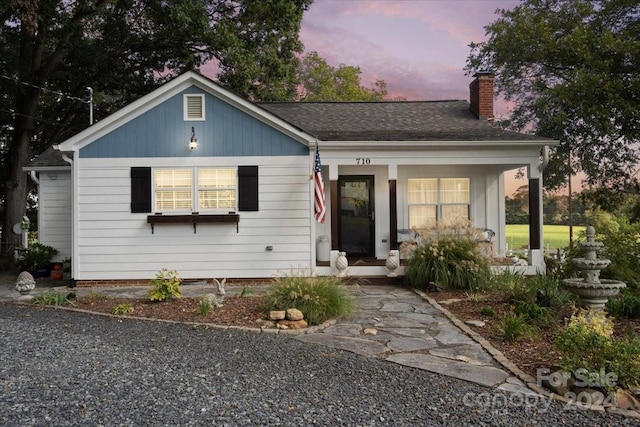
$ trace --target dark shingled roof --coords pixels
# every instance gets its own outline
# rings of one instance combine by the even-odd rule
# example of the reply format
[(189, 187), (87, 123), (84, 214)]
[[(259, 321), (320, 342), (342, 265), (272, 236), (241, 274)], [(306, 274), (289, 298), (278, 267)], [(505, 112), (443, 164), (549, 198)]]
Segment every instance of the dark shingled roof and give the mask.
[(486, 120), (480, 120), (469, 111), (469, 102), (458, 100), (451, 101), (367, 102), (286, 102), (258, 103), (259, 106), (304, 131), (326, 141), (524, 141), (545, 140), (545, 138), (520, 133), (505, 131), (489, 124)]
[[(62, 157), (62, 152), (56, 150), (52, 147), (49, 147), (42, 153), (33, 159), (29, 164), (28, 168), (31, 169), (47, 167), (70, 167), (69, 163), (66, 162)], [(73, 158), (73, 152), (64, 152), (69, 158)]]
[[(552, 141), (537, 136), (503, 130), (477, 118), (469, 109), (469, 102), (460, 100), (449, 101), (403, 101), (369, 102), (284, 102), (256, 103), (262, 108), (298, 128), (325, 141), (477, 141), (481, 142), (502, 141)], [(70, 165), (62, 159), (62, 153), (50, 147), (30, 163), (29, 169), (47, 167), (67, 167)], [(72, 157), (72, 152), (67, 152), (68, 157)]]

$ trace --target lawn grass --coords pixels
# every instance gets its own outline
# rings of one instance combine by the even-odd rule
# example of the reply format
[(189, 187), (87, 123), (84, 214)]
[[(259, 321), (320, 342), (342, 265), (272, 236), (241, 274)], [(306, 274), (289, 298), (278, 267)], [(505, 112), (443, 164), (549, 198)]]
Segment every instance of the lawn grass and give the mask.
[[(544, 235), (544, 249), (554, 250), (558, 248), (563, 248), (569, 245), (569, 226), (557, 225), (544, 225), (543, 233)], [(529, 243), (529, 224), (508, 224), (505, 231), (506, 235), (506, 241), (508, 248), (513, 250), (526, 249)], [(584, 232), (586, 226), (573, 226), (573, 235), (574, 241), (579, 238), (580, 232)]]

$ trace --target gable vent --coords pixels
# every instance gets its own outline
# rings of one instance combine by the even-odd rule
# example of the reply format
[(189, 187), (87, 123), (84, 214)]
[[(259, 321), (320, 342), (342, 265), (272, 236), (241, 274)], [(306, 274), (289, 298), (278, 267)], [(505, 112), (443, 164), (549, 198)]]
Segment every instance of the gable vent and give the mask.
[(184, 96), (184, 120), (204, 120), (205, 113), (204, 96), (203, 94), (190, 94)]

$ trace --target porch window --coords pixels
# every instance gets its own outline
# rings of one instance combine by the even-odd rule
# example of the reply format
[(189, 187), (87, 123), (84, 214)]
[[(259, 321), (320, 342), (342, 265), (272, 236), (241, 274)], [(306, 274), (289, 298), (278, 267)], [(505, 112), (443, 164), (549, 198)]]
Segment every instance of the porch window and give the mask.
[[(195, 170), (191, 168), (182, 168), (178, 169), (154, 169), (155, 212), (184, 211), (190, 212), (195, 211), (224, 210), (235, 210), (236, 202), (236, 168), (199, 168)], [(192, 209), (195, 205), (198, 209)]]
[(470, 208), (470, 182), (468, 178), (420, 178), (408, 180), (408, 196), (409, 228), (428, 228), (462, 219), (468, 221)]

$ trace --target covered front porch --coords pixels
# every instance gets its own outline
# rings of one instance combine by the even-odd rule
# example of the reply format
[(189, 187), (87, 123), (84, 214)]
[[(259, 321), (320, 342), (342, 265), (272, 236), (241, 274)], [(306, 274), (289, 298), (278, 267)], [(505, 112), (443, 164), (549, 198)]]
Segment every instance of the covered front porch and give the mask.
[[(462, 152), (451, 152), (448, 156), (430, 156), (424, 150), (419, 153), (422, 158), (410, 157), (404, 163), (400, 157), (409, 153), (371, 153), (370, 157), (356, 158), (346, 153), (324, 150), (323, 155), (323, 166), (327, 211), (326, 222), (315, 224), (315, 265), (317, 274), (372, 277), (404, 274), (404, 261), (400, 255), (400, 246), (410, 233), (426, 224), (440, 224), (451, 218), (468, 220), (474, 228), (487, 231), (490, 253), (497, 258), (504, 258), (507, 251), (505, 233), (505, 198), (504, 171), (524, 166), (528, 172), (531, 208), (529, 217), (530, 237), (527, 265), (509, 266), (526, 274), (535, 274), (544, 270), (544, 259), (542, 247), (542, 200), (540, 159), (531, 155), (529, 164), (516, 163), (516, 156), (522, 161), (522, 152), (515, 153), (513, 158), (503, 157), (503, 163), (495, 163), (500, 157), (496, 152), (474, 157)], [(391, 256), (398, 256), (398, 267), (390, 271), (385, 262)], [(347, 266), (343, 268), (345, 261), (338, 258), (343, 251)], [(446, 164), (445, 160), (455, 159), (456, 164)], [(496, 271), (506, 266), (495, 266)], [(392, 155), (398, 158), (391, 162)]]

